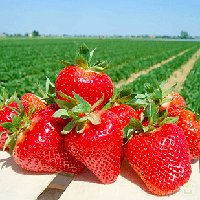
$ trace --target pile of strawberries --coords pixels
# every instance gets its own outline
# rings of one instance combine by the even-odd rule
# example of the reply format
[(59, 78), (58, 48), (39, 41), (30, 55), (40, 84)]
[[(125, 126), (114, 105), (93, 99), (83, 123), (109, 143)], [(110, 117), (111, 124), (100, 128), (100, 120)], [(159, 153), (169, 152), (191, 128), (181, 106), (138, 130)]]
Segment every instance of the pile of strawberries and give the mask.
[(110, 65), (106, 62), (98, 62), (92, 65), (91, 60), (94, 50), (90, 51), (84, 43), (75, 58), (76, 64), (60, 61), (66, 66), (58, 75), (54, 85), (47, 77), (46, 92), (41, 90), (42, 98), (30, 93), (25, 94), (19, 99), (15, 93), (9, 100), (4, 88), (3, 92), (0, 113), (0, 129), (1, 135), (0, 148), (9, 149), (14, 161), (23, 168), (31, 171), (42, 172), (63, 172), (77, 174), (81, 173), (85, 167), (92, 171), (103, 184), (110, 184), (115, 182), (120, 173), (120, 164), (125, 158), (141, 178), (151, 192), (156, 195), (168, 195), (173, 193), (189, 180), (191, 173), (191, 160), (200, 157), (200, 130), (199, 115), (187, 109), (184, 99), (178, 94), (173, 92), (174, 86), (166, 92), (162, 92), (163, 82), (155, 88), (149, 84), (145, 83), (146, 93), (142, 94), (133, 94), (131, 90), (125, 89), (118, 92), (114, 87), (112, 81), (103, 71)]

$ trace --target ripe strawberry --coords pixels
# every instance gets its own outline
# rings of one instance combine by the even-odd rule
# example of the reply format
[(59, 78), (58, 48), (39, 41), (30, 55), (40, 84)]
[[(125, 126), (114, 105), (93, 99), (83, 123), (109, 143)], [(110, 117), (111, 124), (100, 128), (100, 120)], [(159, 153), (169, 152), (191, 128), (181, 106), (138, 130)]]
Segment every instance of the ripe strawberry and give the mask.
[(168, 108), (170, 110), (177, 108), (181, 106), (186, 106), (186, 104), (183, 98), (180, 94), (173, 92), (169, 94), (165, 97), (165, 99), (169, 99), (171, 98), (173, 99), (169, 102), (163, 103), (160, 108), (161, 112), (163, 110), (166, 110)]
[[(80, 67), (74, 66), (70, 67), (67, 67), (62, 70), (57, 77), (55, 84), (55, 88), (56, 92), (60, 92), (61, 92), (73, 98), (74, 98), (73, 91), (79, 95), (87, 101), (92, 105), (96, 102), (104, 95), (104, 100), (100, 106), (99, 105), (98, 109), (102, 108), (105, 103), (110, 99), (113, 93), (113, 85), (111, 79), (105, 74), (101, 72), (97, 72), (86, 70)], [(64, 99), (58, 93), (57, 94), (58, 99)]]
[(128, 143), (124, 147), (124, 152), (126, 157), (128, 161), (132, 167), (142, 179), (148, 188), (153, 194), (160, 195), (168, 195), (178, 190), (180, 186), (181, 186), (188, 181), (191, 173), (191, 168), (188, 149), (188, 145), (185, 137), (183, 132), (177, 125), (171, 124), (164, 124), (163, 126), (147, 133), (143, 133), (139, 135), (136, 135), (130, 139)]
[(67, 63), (63, 61), (61, 62), (66, 66), (58, 75), (55, 84), (55, 89), (57, 98), (67, 100), (61, 96), (59, 92), (63, 93), (73, 98), (74, 98), (73, 91), (80, 96), (89, 103), (93, 106), (97, 101), (101, 99), (104, 94), (104, 101), (95, 109), (101, 109), (104, 105), (104, 104), (108, 102), (111, 97), (113, 93), (113, 85), (112, 81), (110, 77), (104, 73), (99, 71), (105, 70), (105, 69), (109, 65), (104, 62), (98, 62), (92, 66), (90, 63), (92, 55), (94, 50), (90, 52), (86, 45), (82, 45), (79, 55), (78, 51), (75, 59), (77, 64)]
[[(4, 131), (8, 131), (8, 129), (2, 127), (1, 124), (1, 123), (8, 122), (12, 122), (12, 116), (13, 114), (20, 115), (17, 112), (10, 108), (8, 108), (10, 107), (16, 108), (16, 109), (20, 110), (17, 104), (17, 102), (13, 102), (9, 104), (8, 105), (3, 107), (1, 108), (0, 113), (0, 133)], [(2, 133), (0, 139), (0, 148), (3, 148), (6, 141), (8, 139), (7, 134), (9, 135), (12, 133)], [(29, 105), (25, 102), (21, 101), (23, 102), (21, 102), (25, 108), (26, 113), (28, 114), (29, 109)], [(7, 106), (8, 106), (10, 106), (8, 107)], [(8, 146), (7, 147), (8, 149)]]
[(31, 171), (42, 172), (64, 172), (77, 174), (82, 172), (84, 168), (84, 165), (69, 154), (65, 147), (64, 138), (65, 136), (61, 134), (61, 131), (66, 124), (66, 122), (61, 118), (52, 118), (53, 111), (48, 110), (41, 113), (33, 119), (32, 124), (24, 131), (22, 131), (18, 137), (17, 141), (12, 153), (14, 161), (23, 168)]
[(197, 120), (195, 116), (191, 111), (183, 109), (175, 109), (171, 111), (169, 111), (168, 116), (171, 117), (179, 117), (179, 121), (178, 119), (177, 124), (183, 130), (187, 140), (190, 152), (190, 159), (195, 159), (199, 157), (200, 157), (200, 122), (198, 121)]
[(121, 129), (121, 124), (119, 123), (117, 115), (115, 113), (108, 110), (103, 110), (99, 111), (95, 111), (92, 115), (96, 114), (100, 119), (102, 123), (95, 125), (88, 121), (85, 124), (85, 130), (81, 133), (77, 133), (75, 129), (74, 129), (67, 134), (65, 138), (65, 143), (66, 147), (71, 154), (80, 161), (92, 171), (102, 183), (107, 184), (114, 182), (117, 178), (119, 174), (120, 168), (120, 160), (122, 152), (122, 145), (123, 133)]
[(45, 103), (37, 96), (35, 94), (29, 93), (27, 93), (25, 94), (21, 97), (21, 101), (28, 102), (30, 105), (31, 103), (33, 108), (34, 107), (36, 106), (36, 112), (33, 114), (36, 115), (47, 107)]

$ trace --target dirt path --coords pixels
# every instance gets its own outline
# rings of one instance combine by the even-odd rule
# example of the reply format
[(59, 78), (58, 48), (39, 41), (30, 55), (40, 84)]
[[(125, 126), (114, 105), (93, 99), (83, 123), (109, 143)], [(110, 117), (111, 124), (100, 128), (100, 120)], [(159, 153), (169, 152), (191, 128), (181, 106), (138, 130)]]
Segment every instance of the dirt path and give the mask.
[(165, 91), (175, 84), (177, 83), (177, 85), (175, 89), (174, 88), (174, 92), (180, 93), (182, 88), (182, 85), (185, 81), (191, 69), (193, 68), (194, 64), (196, 61), (200, 56), (200, 49), (199, 49), (186, 64), (181, 67), (180, 69), (173, 72), (170, 77), (167, 81), (166, 85), (164, 86), (163, 91)]
[(141, 75), (146, 74), (150, 71), (156, 68), (160, 67), (164, 64), (172, 60), (176, 57), (181, 55), (190, 50), (188, 49), (184, 51), (175, 56), (173, 56), (170, 58), (150, 67), (149, 69), (141, 71), (140, 72), (131, 74), (130, 78), (129, 78), (126, 80), (121, 80), (116, 84), (115, 85), (116, 88), (120, 88), (122, 85), (126, 85), (132, 82)]

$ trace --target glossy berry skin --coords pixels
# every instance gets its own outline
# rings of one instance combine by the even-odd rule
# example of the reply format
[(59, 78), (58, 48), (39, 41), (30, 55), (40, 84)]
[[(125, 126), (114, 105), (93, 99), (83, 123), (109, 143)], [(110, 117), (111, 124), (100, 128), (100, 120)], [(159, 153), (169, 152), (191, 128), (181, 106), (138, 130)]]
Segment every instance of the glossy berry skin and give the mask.
[(126, 125), (128, 125), (130, 119), (133, 118), (137, 118), (138, 120), (140, 119), (136, 110), (135, 110), (131, 107), (127, 105), (123, 104), (120, 105), (111, 107), (111, 108), (108, 110), (113, 112), (118, 116), (118, 120), (121, 122), (122, 126), (122, 130)]
[(120, 168), (120, 160), (122, 152), (122, 142), (123, 134), (121, 129), (121, 125), (118, 121), (117, 116), (112, 112), (108, 110), (101, 110), (103, 111), (98, 111), (94, 112), (101, 118), (101, 123), (98, 125), (94, 125), (90, 122), (86, 123), (85, 129), (83, 133), (77, 133), (74, 129), (66, 135), (65, 139), (65, 143), (66, 147), (70, 153), (80, 161), (89, 169), (93, 172), (102, 183), (106, 184), (113, 183), (117, 178), (119, 174)]
[[(18, 113), (10, 108), (6, 106), (8, 106), (13, 107), (18, 109), (19, 111), (19, 108), (17, 104), (17, 102), (13, 102), (4, 107), (0, 110), (0, 124), (6, 122), (12, 122), (12, 115), (14, 114), (18, 115)], [(7, 134), (10, 135), (10, 133), (4, 133), (1, 135), (0, 144), (0, 148), (3, 148), (6, 141), (8, 139)], [(22, 104), (25, 108), (26, 113), (28, 114), (29, 106), (30, 105), (25, 102), (21, 102)], [(4, 128), (0, 125), (0, 133), (4, 131), (8, 131), (8, 130)], [(8, 146), (7, 147), (8, 149)]]
[(45, 103), (37, 96), (35, 94), (29, 93), (24, 94), (21, 98), (21, 101), (24, 101), (29, 103), (30, 105), (31, 103), (34, 108), (36, 105), (36, 112), (33, 114), (36, 115), (47, 107)]
[(131, 139), (129, 141), (125, 146), (124, 149), (125, 156), (132, 167), (134, 169), (144, 182), (149, 190), (156, 195), (168, 195), (176, 191), (184, 184), (189, 180), (191, 172), (191, 168), (189, 156), (188, 145), (186, 139), (182, 130), (178, 126), (170, 124), (165, 124), (160, 128), (156, 129), (149, 133), (137, 135)]
[(181, 106), (186, 106), (186, 104), (183, 98), (180, 94), (173, 92), (171, 93), (164, 98), (168, 99), (172, 98), (173, 99), (169, 102), (167, 102), (161, 105), (160, 110), (163, 111), (161, 110), (166, 110), (168, 107), (168, 110), (172, 110), (180, 107)]
[[(62, 70), (61, 71), (57, 77), (55, 84), (55, 91), (58, 92), (59, 91), (71, 97), (75, 97), (74, 96), (72, 92), (74, 91), (77, 94), (83, 98), (89, 103), (92, 105), (98, 101), (103, 95), (104, 93), (104, 101), (95, 109), (101, 109), (105, 103), (107, 103), (113, 94), (113, 85), (110, 77), (107, 75), (101, 72), (97, 72), (86, 70), (80, 67), (74, 66), (72, 67), (66, 67)], [(60, 99), (64, 99), (63, 98), (57, 93), (57, 97)]]
[(23, 168), (31, 171), (40, 172), (63, 172), (77, 174), (82, 172), (85, 167), (82, 163), (78, 161), (72, 156), (68, 152), (65, 147), (64, 140), (64, 135), (61, 134), (61, 131), (66, 124), (61, 118), (55, 118), (51, 117), (54, 111), (46, 111), (40, 115), (42, 116), (39, 120), (38, 115), (33, 121), (32, 125), (28, 129), (28, 130), (24, 132), (18, 137), (16, 145), (13, 151), (13, 158), (15, 162)]
[(171, 111), (168, 114), (169, 117), (179, 117), (179, 119), (177, 122), (177, 126), (179, 126), (183, 130), (187, 140), (190, 152), (190, 159), (195, 159), (199, 157), (200, 157), (200, 122), (197, 121), (195, 115), (190, 111), (182, 109), (175, 109)]

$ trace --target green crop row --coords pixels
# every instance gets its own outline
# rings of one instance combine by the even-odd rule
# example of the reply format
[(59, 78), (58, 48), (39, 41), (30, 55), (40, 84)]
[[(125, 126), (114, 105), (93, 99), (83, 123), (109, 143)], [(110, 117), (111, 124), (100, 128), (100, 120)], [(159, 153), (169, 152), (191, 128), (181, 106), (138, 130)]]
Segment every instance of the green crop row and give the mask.
[(108, 76), (110, 76), (113, 82), (117, 82), (123, 79), (128, 79), (131, 75), (132, 73), (136, 73), (140, 71), (145, 70), (151, 67), (151, 66), (161, 62), (179, 53), (186, 49), (177, 49), (173, 50), (169, 50), (171, 51), (161, 53), (157, 55), (145, 57), (146, 58), (141, 58), (131, 63), (117, 67), (111, 69), (105, 72)]
[[(198, 47), (196, 47), (194, 48), (180, 56), (177, 57), (165, 64), (160, 67), (154, 69), (149, 72), (149, 73), (139, 76), (137, 79), (125, 86), (123, 86), (119, 89), (126, 88), (128, 88), (132, 89), (133, 93), (141, 93), (145, 92), (144, 85), (145, 82), (150, 83), (155, 86), (155, 82), (157, 81), (160, 82), (169, 78), (173, 71), (177, 70), (178, 69), (187, 62), (189, 58), (191, 58), (194, 53), (198, 50)], [(198, 94), (200, 97), (200, 93), (198, 90)]]
[(186, 79), (186, 80), (182, 86), (184, 88), (182, 89), (180, 94), (182, 95), (186, 102), (186, 105), (191, 108), (195, 110), (193, 111), (197, 111), (198, 104), (200, 104), (200, 57), (195, 63), (193, 68), (190, 72)]
[[(0, 40), (0, 47), (1, 51), (0, 56), (0, 85), (6, 87), (10, 95), (16, 90), (20, 96), (27, 92), (33, 92), (38, 94), (38, 91), (36, 81), (40, 82), (42, 87), (44, 88), (47, 75), (50, 79), (54, 82), (58, 73), (65, 67), (61, 64), (60, 60), (66, 60), (64, 61), (74, 62), (76, 50), (84, 43), (91, 49), (97, 48), (94, 54), (93, 62), (100, 60), (106, 60), (111, 61), (111, 69), (113, 70), (119, 66), (121, 66), (137, 61), (142, 62), (144, 66), (146, 62), (143, 62), (152, 58), (152, 64), (154, 56), (165, 55), (165, 52), (188, 49), (199, 44), (192, 42), (178, 42), (146, 41), (136, 41), (125, 39), (107, 39), (103, 40), (93, 39), (73, 39), (10, 39)], [(76, 43), (73, 42), (76, 40)]]

